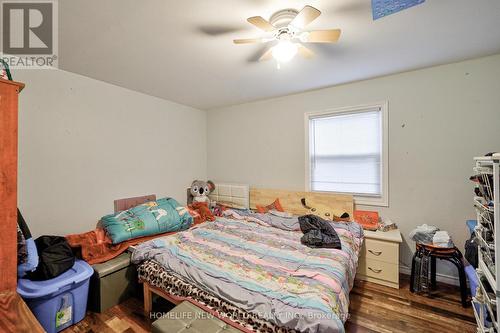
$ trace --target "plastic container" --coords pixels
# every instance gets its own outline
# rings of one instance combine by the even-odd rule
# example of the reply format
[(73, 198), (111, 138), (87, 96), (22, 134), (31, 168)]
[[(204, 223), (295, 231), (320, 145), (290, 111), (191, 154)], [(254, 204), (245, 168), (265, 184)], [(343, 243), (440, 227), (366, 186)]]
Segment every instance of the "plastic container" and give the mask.
[(19, 279), (18, 284), (17, 291), (23, 298), (44, 329), (49, 333), (56, 333), (82, 320), (85, 316), (87, 304), (89, 284), (89, 280), (93, 273), (93, 268), (84, 261), (80, 260), (76, 260), (74, 266), (66, 272), (55, 278), (43, 281), (33, 281), (26, 279)]
[[(478, 277), (474, 268), (470, 265), (469, 265), (465, 267), (465, 272), (468, 279), (470, 288), (471, 296), (475, 298), (477, 291), (477, 289), (479, 285)], [(485, 314), (489, 312), (488, 311), (486, 307), (486, 305), (477, 303), (473, 301), (472, 304), (475, 308), (476, 313), (480, 313), (480, 307), (482, 306)], [(491, 327), (492, 325), (491, 321), (484, 317), (484, 321), (483, 326), (487, 328)]]
[(469, 265), (465, 267), (465, 272), (469, 282), (469, 285), (472, 298), (473, 297), (477, 294), (476, 293), (479, 281), (478, 280), (474, 267), (470, 265)]

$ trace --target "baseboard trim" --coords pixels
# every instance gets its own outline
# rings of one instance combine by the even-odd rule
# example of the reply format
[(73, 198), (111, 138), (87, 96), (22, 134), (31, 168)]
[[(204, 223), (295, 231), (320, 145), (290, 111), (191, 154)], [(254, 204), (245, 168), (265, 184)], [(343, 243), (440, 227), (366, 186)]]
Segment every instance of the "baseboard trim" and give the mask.
[[(458, 277), (437, 273), (436, 275), (436, 279), (437, 281), (451, 285), (458, 286), (460, 285)], [(406, 275), (411, 275), (411, 268), (406, 266), (400, 265), (399, 272)]]

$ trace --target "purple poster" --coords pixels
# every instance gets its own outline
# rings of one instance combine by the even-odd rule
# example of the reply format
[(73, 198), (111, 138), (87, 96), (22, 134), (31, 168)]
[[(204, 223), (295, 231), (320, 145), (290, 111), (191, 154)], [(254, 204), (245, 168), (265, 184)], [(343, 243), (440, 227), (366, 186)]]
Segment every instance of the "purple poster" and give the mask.
[(372, 7), (373, 19), (375, 20), (409, 8), (413, 6), (418, 5), (424, 2), (426, 0), (372, 0)]

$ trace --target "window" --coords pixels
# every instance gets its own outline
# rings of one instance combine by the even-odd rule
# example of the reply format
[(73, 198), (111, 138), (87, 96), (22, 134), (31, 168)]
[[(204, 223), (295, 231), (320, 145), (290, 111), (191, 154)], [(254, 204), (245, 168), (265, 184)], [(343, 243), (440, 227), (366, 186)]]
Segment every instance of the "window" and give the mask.
[(306, 113), (306, 138), (307, 142), (306, 171), (306, 187), (311, 191), (324, 191), (351, 194), (355, 196), (355, 203), (360, 204), (388, 206), (387, 129), (387, 103), (339, 109), (316, 113)]

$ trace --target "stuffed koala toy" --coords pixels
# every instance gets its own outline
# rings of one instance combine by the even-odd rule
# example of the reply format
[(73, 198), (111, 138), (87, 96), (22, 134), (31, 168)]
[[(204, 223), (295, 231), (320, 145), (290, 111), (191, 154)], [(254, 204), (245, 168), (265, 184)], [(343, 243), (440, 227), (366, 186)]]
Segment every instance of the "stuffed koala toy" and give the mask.
[(211, 205), (211, 199), (207, 196), (215, 190), (215, 185), (211, 180), (207, 181), (195, 180), (191, 185), (188, 194), (188, 204), (195, 202), (203, 202), (207, 203), (210, 208)]

